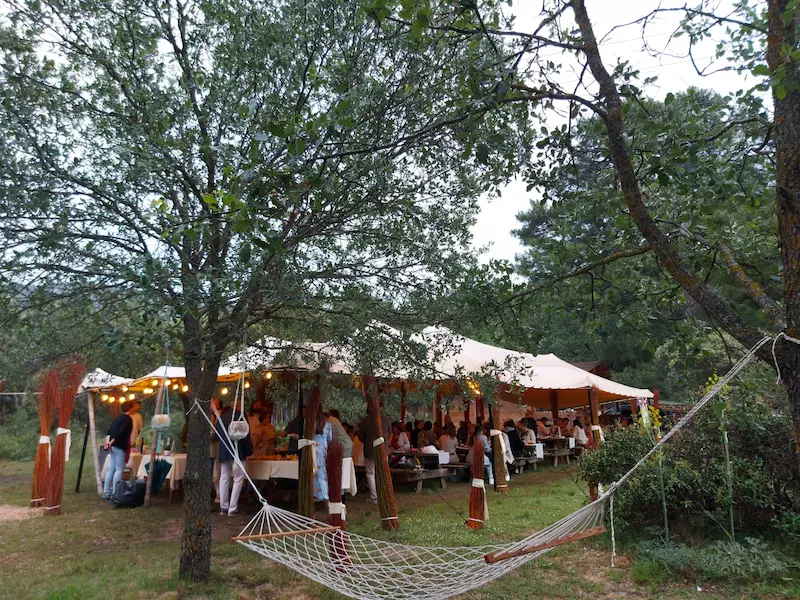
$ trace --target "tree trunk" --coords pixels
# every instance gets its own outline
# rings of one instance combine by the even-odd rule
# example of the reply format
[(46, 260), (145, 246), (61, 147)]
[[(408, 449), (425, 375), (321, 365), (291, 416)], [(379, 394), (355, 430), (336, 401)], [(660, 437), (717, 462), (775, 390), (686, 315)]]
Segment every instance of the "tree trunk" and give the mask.
[[(758, 329), (745, 322), (740, 315), (699, 277), (690, 264), (677, 250), (669, 239), (657, 225), (644, 201), (626, 139), (622, 114), (622, 101), (615, 81), (604, 65), (585, 5), (585, 0), (574, 0), (572, 6), (583, 40), (583, 46), (589, 68), (599, 86), (604, 109), (600, 113), (608, 135), (609, 149), (631, 217), (659, 260), (672, 277), (706, 312), (709, 317), (719, 322), (722, 328), (744, 345), (750, 348), (764, 336)], [(758, 356), (765, 360), (770, 360), (770, 350), (764, 347)]]
[[(211, 502), (210, 429), (208, 423), (199, 410), (195, 409), (190, 412), (187, 445), (187, 462), (184, 477), (184, 528), (182, 537), (179, 574), (182, 579), (198, 582), (202, 582), (208, 579), (210, 572), (211, 542)], [(221, 356), (220, 351), (215, 349), (203, 361), (199, 322), (190, 316), (185, 316), (184, 360), (192, 405), (197, 400), (207, 416), (210, 412), (210, 401), (214, 393)]]
[[(800, 338), (800, 86), (800, 73), (795, 59), (785, 54), (786, 48), (792, 53), (796, 43), (796, 32), (800, 18), (797, 8), (793, 9), (793, 18), (787, 23), (781, 18), (793, 0), (771, 0), (768, 4), (768, 28), (767, 62), (773, 74), (774, 127), (773, 135), (776, 151), (776, 211), (783, 269), (784, 302), (787, 318), (787, 334), (795, 338)], [(784, 343), (780, 355), (781, 375), (786, 387), (792, 409), (796, 448), (800, 452), (800, 344)]]

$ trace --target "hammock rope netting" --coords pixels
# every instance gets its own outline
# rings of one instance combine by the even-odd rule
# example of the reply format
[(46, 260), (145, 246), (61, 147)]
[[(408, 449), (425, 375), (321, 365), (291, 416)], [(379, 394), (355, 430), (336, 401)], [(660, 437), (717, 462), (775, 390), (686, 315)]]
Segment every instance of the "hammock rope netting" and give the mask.
[[(269, 504), (247, 474), (240, 460), (235, 459), (261, 500), (262, 508), (233, 541), (344, 595), (363, 600), (408, 599), (443, 600), (489, 583), (560, 545), (605, 532), (605, 508), (611, 503), (612, 559), (615, 551), (613, 536), (613, 495), (620, 486), (673, 436), (689, 423), (699, 411), (755, 357), (757, 351), (774, 339), (765, 337), (748, 351), (742, 359), (706, 393), (704, 397), (643, 457), (594, 501), (544, 529), (522, 540), (508, 544), (467, 547), (427, 547), (399, 544), (358, 535)], [(192, 410), (199, 410), (211, 426), (211, 421), (196, 399)], [(233, 450), (234, 442), (227, 436), (219, 441)]]

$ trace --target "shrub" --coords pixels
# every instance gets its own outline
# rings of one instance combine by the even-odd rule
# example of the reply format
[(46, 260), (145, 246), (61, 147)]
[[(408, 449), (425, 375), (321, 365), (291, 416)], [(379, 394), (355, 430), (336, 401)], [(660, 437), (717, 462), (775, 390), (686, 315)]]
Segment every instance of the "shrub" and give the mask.
[(6, 416), (0, 425), (0, 459), (11, 460), (33, 460), (36, 453), (39, 436), (39, 421), (38, 416), (30, 406), (24, 406)]
[[(730, 407), (727, 413), (733, 478), (734, 508), (737, 531), (763, 533), (770, 528), (794, 535), (800, 534), (800, 491), (793, 471), (794, 449), (788, 408), (784, 397), (776, 396), (768, 400), (745, 389), (737, 389), (729, 394)], [(684, 524), (696, 530), (698, 525), (714, 525), (719, 533), (728, 525), (728, 503), (725, 462), (718, 421), (711, 410), (700, 411), (695, 420), (663, 446), (663, 474), (669, 519), (677, 528)], [(582, 475), (591, 483), (609, 485), (630, 469), (653, 445), (649, 435), (639, 427), (608, 431), (605, 444), (597, 450), (585, 453), (581, 461)], [(616, 494), (615, 505), (617, 524), (621, 530), (663, 525), (661, 497), (657, 474), (658, 462), (652, 459), (631, 476)]]
[[(797, 569), (797, 564), (761, 540), (748, 537), (743, 544), (718, 541), (703, 547), (693, 547), (680, 544), (657, 541), (642, 542), (634, 546), (634, 553), (643, 582), (659, 582), (655, 575), (659, 574), (659, 566), (672, 575), (695, 579), (733, 581), (738, 582), (774, 580), (789, 576), (792, 570)], [(638, 572), (634, 566), (634, 573)]]

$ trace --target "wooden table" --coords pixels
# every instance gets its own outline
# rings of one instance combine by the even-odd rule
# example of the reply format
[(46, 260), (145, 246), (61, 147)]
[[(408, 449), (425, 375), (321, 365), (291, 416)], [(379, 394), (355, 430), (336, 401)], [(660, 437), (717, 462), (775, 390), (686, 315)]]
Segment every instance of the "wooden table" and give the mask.
[(391, 469), (392, 478), (395, 483), (409, 483), (416, 482), (416, 493), (420, 494), (423, 486), (423, 482), (427, 480), (439, 479), (440, 483), (442, 489), (446, 489), (446, 477), (448, 473), (447, 469), (442, 468), (414, 470), (398, 468), (399, 469)]
[(563, 458), (568, 465), (569, 463), (569, 457), (574, 455), (574, 439), (565, 437), (552, 437), (548, 438), (541, 438), (540, 441), (544, 446), (544, 453), (545, 457), (553, 457), (553, 466), (556, 467), (560, 458)]

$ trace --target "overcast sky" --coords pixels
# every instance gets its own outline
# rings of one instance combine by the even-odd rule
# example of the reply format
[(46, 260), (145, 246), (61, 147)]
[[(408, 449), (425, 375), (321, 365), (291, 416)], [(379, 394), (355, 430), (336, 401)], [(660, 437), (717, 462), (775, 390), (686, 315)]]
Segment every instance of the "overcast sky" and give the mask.
[[(687, 42), (685, 36), (670, 41), (670, 35), (678, 26), (680, 19), (679, 12), (661, 16), (646, 28), (648, 45), (665, 51), (665, 56), (653, 57), (643, 47), (641, 26), (633, 25), (617, 29), (609, 34), (614, 27), (636, 20), (658, 7), (681, 7), (685, 1), (661, 0), (587, 0), (587, 8), (598, 39), (608, 36), (601, 45), (601, 54), (609, 70), (622, 57), (641, 71), (642, 78), (657, 76), (659, 81), (645, 89), (649, 96), (661, 99), (669, 92), (677, 92), (692, 86), (712, 88), (723, 94), (753, 84), (737, 74), (729, 72), (718, 73), (705, 77), (698, 76), (686, 55)], [(473, 229), (475, 247), (490, 246), (483, 256), (483, 260), (496, 259), (512, 260), (523, 249), (511, 231), (519, 226), (515, 215), (529, 207), (533, 192), (525, 192), (525, 183), (517, 181), (507, 187), (500, 198), (484, 198), (481, 202), (481, 212)], [(517, 0), (514, 11), (518, 20), (515, 29), (521, 31), (531, 31), (535, 26), (541, 4), (533, 0)], [(704, 66), (712, 62), (715, 43), (710, 43), (694, 53), (696, 58), (705, 60)], [(565, 75), (567, 81), (577, 82), (578, 76)], [(720, 0), (721, 10), (731, 4), (725, 0)], [(551, 60), (560, 59), (556, 54)]]

